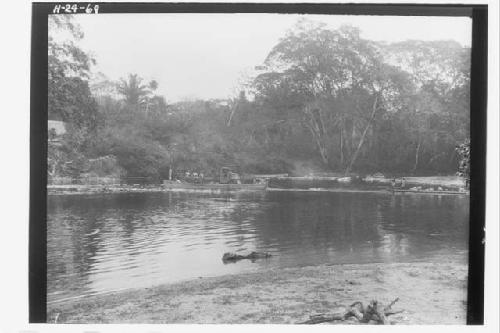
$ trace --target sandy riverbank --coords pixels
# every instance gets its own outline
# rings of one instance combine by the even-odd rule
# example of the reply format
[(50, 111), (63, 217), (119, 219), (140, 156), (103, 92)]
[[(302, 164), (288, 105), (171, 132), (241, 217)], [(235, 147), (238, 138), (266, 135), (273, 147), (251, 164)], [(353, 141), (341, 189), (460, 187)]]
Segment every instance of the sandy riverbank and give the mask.
[(57, 315), (58, 323), (232, 323), (238, 324), (253, 323), (293, 324), (306, 320), (313, 314), (342, 312), (343, 308), (355, 301), (369, 302), (373, 298), (385, 305), (397, 297), (401, 298), (392, 309), (405, 311), (388, 317), (392, 324), (466, 324), (467, 264), (459, 260), (450, 261), (406, 263), (330, 265), (265, 270), (260, 272), (199, 279), (178, 283), (84, 298), (48, 305), (48, 321), (52, 323)]

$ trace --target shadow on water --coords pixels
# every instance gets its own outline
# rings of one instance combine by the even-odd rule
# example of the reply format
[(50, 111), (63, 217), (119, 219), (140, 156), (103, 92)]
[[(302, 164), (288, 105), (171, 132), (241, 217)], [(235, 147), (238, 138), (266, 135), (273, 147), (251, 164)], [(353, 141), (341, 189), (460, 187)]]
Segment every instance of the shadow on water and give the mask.
[[(48, 301), (117, 289), (142, 287), (194, 278), (258, 270), (267, 267), (274, 267), (340, 263), (389, 262), (429, 259), (441, 255), (459, 255), (466, 260), (468, 232), (468, 198), (459, 196), (395, 195), (377, 193), (297, 192), (253, 192), (218, 195), (183, 193), (148, 193), (77, 196), (56, 196), (48, 198)], [(224, 265), (221, 260), (222, 254), (227, 251), (246, 253), (254, 250), (272, 252), (273, 258), (253, 262), (246, 260), (230, 265)]]

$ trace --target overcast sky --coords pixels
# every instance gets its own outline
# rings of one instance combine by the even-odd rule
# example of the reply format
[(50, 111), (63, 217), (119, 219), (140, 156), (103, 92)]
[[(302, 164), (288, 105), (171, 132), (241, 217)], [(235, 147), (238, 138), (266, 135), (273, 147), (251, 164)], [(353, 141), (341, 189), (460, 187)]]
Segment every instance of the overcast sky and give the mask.
[[(239, 80), (257, 65), (261, 64), (271, 49), (286, 32), (302, 16), (293, 14), (104, 14), (100, 15), (80, 15), (75, 17), (82, 27), (86, 37), (80, 44), (82, 48), (92, 53), (97, 61), (96, 71), (100, 71), (113, 80), (124, 77), (129, 73), (136, 73), (147, 79), (156, 79), (159, 84), (158, 93), (164, 95), (169, 102), (190, 98), (226, 98), (237, 94)], [(359, 27), (364, 38), (379, 41), (400, 41), (409, 39), (432, 40), (454, 40), (465, 46), (471, 46), (471, 21), (467, 18), (361, 16), (307, 15), (310, 19), (324, 22), (334, 28), (346, 23)]]

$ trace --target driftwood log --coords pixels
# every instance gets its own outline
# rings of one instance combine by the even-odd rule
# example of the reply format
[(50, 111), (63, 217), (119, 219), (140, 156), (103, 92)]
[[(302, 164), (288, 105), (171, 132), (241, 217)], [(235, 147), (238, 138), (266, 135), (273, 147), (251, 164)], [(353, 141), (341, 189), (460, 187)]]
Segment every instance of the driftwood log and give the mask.
[(373, 300), (365, 307), (362, 302), (355, 302), (348, 307), (343, 313), (331, 314), (321, 314), (310, 316), (309, 320), (299, 323), (302, 324), (317, 324), (327, 322), (340, 321), (344, 321), (352, 317), (356, 318), (361, 323), (368, 323), (372, 321), (378, 324), (387, 324), (387, 316), (403, 312), (401, 311), (391, 311), (391, 307), (400, 299), (397, 298), (387, 306), (381, 309), (377, 300)]
[(224, 253), (222, 260), (224, 262), (235, 262), (240, 260), (247, 259), (253, 260), (267, 258), (271, 257), (272, 255), (266, 252), (251, 252), (250, 254), (246, 255), (241, 255), (233, 253), (227, 252), (228, 253)]

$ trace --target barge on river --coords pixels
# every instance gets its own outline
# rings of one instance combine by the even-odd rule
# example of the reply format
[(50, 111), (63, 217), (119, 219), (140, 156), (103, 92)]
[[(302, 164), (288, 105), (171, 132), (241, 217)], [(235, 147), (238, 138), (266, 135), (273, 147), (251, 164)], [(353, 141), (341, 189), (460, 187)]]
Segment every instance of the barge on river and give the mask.
[(211, 184), (210, 183), (204, 184), (199, 184), (173, 181), (163, 180), (163, 187), (165, 190), (178, 191), (219, 191), (223, 192), (228, 191), (259, 191), (266, 190), (267, 186), (267, 183), (257, 184), (232, 184), (234, 183), (224, 184), (217, 183)]
[[(216, 192), (239, 191), (259, 191), (266, 190), (268, 183), (268, 179), (265, 177), (254, 177), (248, 178), (246, 183), (240, 174), (233, 171), (234, 168), (226, 167), (221, 167), (217, 182), (210, 181), (212, 182), (205, 183), (205, 179), (202, 173), (192, 172), (185, 172), (184, 177), (180, 177), (175, 180), (171, 180), (171, 174), (169, 174), (169, 180), (163, 180), (163, 189), (167, 191), (183, 191)], [(247, 182), (251, 180), (251, 184)]]

